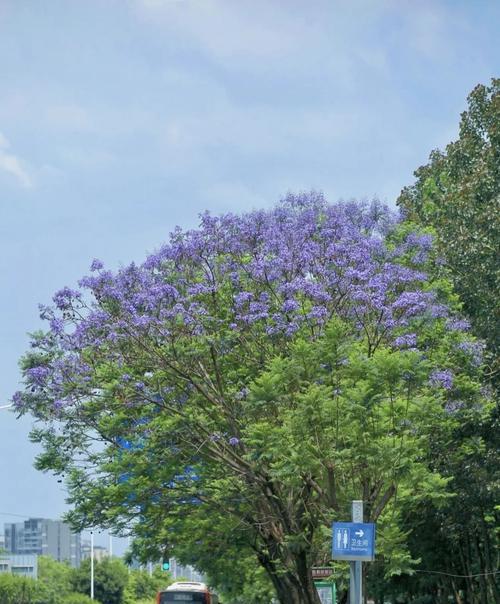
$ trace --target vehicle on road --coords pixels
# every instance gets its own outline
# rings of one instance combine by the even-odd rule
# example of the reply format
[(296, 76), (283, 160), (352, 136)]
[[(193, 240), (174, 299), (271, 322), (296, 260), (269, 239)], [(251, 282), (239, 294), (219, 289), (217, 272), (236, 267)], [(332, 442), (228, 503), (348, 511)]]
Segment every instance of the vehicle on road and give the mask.
[(206, 584), (198, 582), (175, 582), (164, 590), (158, 592), (156, 600), (156, 604), (218, 604), (219, 600), (216, 594), (209, 590)]

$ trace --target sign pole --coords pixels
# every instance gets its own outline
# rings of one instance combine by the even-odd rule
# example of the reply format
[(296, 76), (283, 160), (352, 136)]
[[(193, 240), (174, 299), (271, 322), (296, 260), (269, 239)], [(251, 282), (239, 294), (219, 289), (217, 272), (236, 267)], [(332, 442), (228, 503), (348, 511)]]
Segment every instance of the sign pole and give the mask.
[(93, 601), (94, 599), (94, 534), (92, 530), (90, 534), (91, 536), (91, 553), (90, 551), (91, 559), (90, 561), (91, 567), (90, 592), (90, 597)]
[[(362, 604), (362, 561), (350, 561), (350, 604)], [(352, 500), (352, 523), (363, 523), (363, 501), (357, 500)]]
[(375, 523), (363, 523), (363, 501), (355, 500), (352, 504), (352, 522), (332, 522), (332, 560), (345, 560), (350, 562), (350, 577), (349, 604), (363, 604), (362, 581), (363, 561), (373, 561), (375, 557), (375, 547), (376, 527)]

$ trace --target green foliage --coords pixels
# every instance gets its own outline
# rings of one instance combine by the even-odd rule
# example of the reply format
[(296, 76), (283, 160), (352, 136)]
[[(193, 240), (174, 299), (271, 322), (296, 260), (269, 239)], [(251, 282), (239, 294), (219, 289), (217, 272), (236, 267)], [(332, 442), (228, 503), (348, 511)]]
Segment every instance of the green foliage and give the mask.
[(435, 151), (431, 154), (429, 163), (415, 171), (416, 183), (402, 190), (398, 203), (405, 211), (409, 219), (434, 229), (440, 252), (444, 257), (455, 286), (477, 333), (488, 342), (490, 348), (497, 356), (500, 339), (500, 315), (497, 310), (500, 297), (500, 265), (498, 258), (500, 247), (500, 79), (493, 79), (490, 86), (478, 85), (468, 97), (468, 107), (461, 117), (459, 138), (447, 146), (445, 152)]
[(0, 573), (0, 602), (3, 604), (38, 604), (39, 602), (36, 595), (37, 589), (36, 581), (32, 579), (23, 577), (15, 576), (8, 573)]
[[(473, 331), (487, 342), (490, 355), (488, 371), (484, 377), (498, 387), (499, 368), (500, 316), (498, 309), (500, 294), (500, 265), (498, 261), (500, 244), (500, 79), (493, 79), (490, 86), (478, 85), (468, 97), (468, 107), (461, 117), (459, 138), (447, 146), (445, 152), (433, 151), (429, 163), (415, 171), (416, 183), (402, 191), (398, 201), (409, 219), (433, 230), (439, 251), (446, 263), (433, 269), (438, 278), (449, 274), (464, 310), (471, 320)], [(494, 531), (500, 520), (495, 504), (500, 496), (498, 407), (485, 417), (462, 414), (462, 424), (451, 433), (449, 439), (437, 439), (432, 447), (432, 465), (448, 482), (448, 490), (453, 497), (441, 502), (421, 502), (416, 507), (405, 505), (406, 525), (412, 528), (407, 542), (414, 556), (420, 558), (422, 574), (413, 576), (404, 589), (430, 593), (440, 590), (445, 594), (462, 590), (470, 602), (500, 602), (500, 583), (494, 573), (500, 562), (498, 555), (498, 534)], [(467, 384), (462, 383), (462, 401), (474, 396)], [(443, 575), (424, 574), (426, 570), (439, 570)], [(452, 574), (463, 576), (451, 578)]]
[(136, 604), (140, 601), (150, 601), (154, 599), (158, 591), (165, 588), (173, 582), (170, 573), (165, 572), (155, 566), (152, 577), (147, 570), (130, 570), (127, 585), (124, 594), (124, 604)]
[[(37, 580), (7, 573), (0, 573), (0, 604), (87, 604), (93, 601), (88, 596), (72, 591), (74, 574), (80, 571), (70, 568), (68, 564), (58, 562), (47, 556), (38, 556), (38, 576)], [(94, 603), (99, 604), (99, 600), (93, 600)]]
[(275, 592), (270, 581), (263, 568), (258, 566), (253, 558), (241, 552), (236, 561), (236, 569), (234, 565), (230, 571), (226, 567), (225, 577), (220, 576), (217, 582), (222, 602), (229, 604), (268, 604), (274, 600)]
[(89, 596), (83, 594), (77, 593), (69, 593), (64, 597), (63, 604), (99, 604), (99, 601), (96, 599), (92, 600)]
[(44, 604), (66, 604), (67, 598), (72, 590), (71, 577), (73, 570), (68, 564), (58, 562), (50, 557), (46, 556), (39, 556), (38, 561), (38, 572), (37, 591), (41, 597), (40, 601)]
[[(128, 578), (128, 571), (122, 560), (106, 558), (101, 561), (95, 561), (94, 566), (94, 588), (95, 598), (103, 604), (123, 604), (124, 593)], [(80, 593), (90, 595), (90, 567), (91, 563), (90, 559), (85, 559), (82, 563), (79, 569), (75, 569), (71, 579), (73, 590)]]

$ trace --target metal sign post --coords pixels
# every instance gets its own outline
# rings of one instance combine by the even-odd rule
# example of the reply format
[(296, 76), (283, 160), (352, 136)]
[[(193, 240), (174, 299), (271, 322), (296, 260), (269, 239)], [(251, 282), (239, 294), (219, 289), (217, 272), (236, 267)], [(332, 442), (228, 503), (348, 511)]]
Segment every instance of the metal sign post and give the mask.
[(91, 565), (91, 569), (90, 590), (90, 597), (93, 601), (94, 599), (94, 534), (92, 530), (90, 534), (91, 536), (91, 553), (90, 551), (91, 557), (90, 563)]
[[(362, 561), (350, 561), (350, 604), (362, 604)], [(353, 523), (363, 523), (363, 501), (356, 500), (352, 502), (351, 516)]]
[(332, 528), (332, 559), (337, 560), (345, 560), (350, 561), (350, 604), (362, 604), (362, 562), (375, 560), (375, 523), (363, 523), (363, 501), (352, 501), (352, 522), (334, 522)]

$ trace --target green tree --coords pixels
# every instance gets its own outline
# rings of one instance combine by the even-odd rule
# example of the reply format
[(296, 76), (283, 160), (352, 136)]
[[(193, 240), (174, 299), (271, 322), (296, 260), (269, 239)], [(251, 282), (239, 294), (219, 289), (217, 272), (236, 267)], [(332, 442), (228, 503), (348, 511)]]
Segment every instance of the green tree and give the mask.
[(37, 585), (34, 579), (16, 576), (9, 573), (0, 573), (0, 602), (3, 604), (35, 604), (37, 601), (36, 597)]
[(467, 348), (474, 349), (474, 340), (453, 327), (453, 298), (445, 281), (430, 283), (424, 273), (432, 259), (427, 237), (396, 224), (395, 218), (377, 204), (367, 207), (356, 204), (330, 206), (316, 195), (292, 197), (273, 210), (243, 216), (203, 217), (201, 230), (174, 234), (171, 243), (140, 266), (132, 265), (114, 275), (93, 262), (98, 275), (81, 281), (92, 297), (66, 288), (55, 295), (56, 309), (41, 309), (51, 328), (48, 333), (35, 335), (31, 352), (24, 361), (25, 391), (14, 396), (18, 410), (33, 413), (40, 423), (31, 436), (44, 447), (36, 467), (66, 474), (74, 511), (70, 517), (75, 526), (107, 526), (118, 532), (132, 526), (146, 559), (157, 559), (172, 547), (199, 553), (199, 568), (218, 579), (214, 552), (230, 564), (236, 547), (259, 562), (283, 604), (318, 604), (310, 567), (329, 558), (330, 521), (348, 519), (350, 499), (364, 499), (367, 520), (380, 522), (380, 553), (387, 558), (387, 572), (400, 573), (412, 567), (398, 508), (404, 502), (444, 498), (447, 481), (430, 463), (434, 441), (448, 441), (466, 413), (478, 421), (490, 410), (480, 388), (480, 370)]
[[(144, 554), (148, 546), (159, 547), (169, 539), (165, 534), (174, 532), (183, 535), (183, 538), (175, 541), (175, 556), (181, 562), (203, 570), (210, 584), (215, 586), (225, 602), (235, 604), (242, 602), (249, 604), (269, 604), (275, 593), (271, 582), (256, 558), (255, 551), (250, 548), (248, 542), (248, 535), (238, 529), (237, 523), (232, 522), (226, 515), (214, 510), (208, 515), (200, 508), (195, 513), (174, 522), (167, 522), (161, 517), (152, 518), (137, 527), (138, 537), (134, 543), (138, 555)], [(163, 525), (160, 536), (156, 535), (153, 527)]]
[(66, 563), (61, 563), (47, 556), (38, 556), (38, 567), (37, 596), (40, 604), (66, 604), (66, 599), (72, 590), (71, 581), (72, 568)]
[(369, 585), (381, 596), (376, 603), (384, 601), (383, 595), (405, 594), (409, 601), (418, 595), (428, 597), (430, 602), (437, 604), (447, 604), (451, 599), (458, 604), (487, 604), (500, 602), (497, 570), (500, 563), (498, 545), (498, 492), (492, 477), (498, 474), (498, 456), (489, 446), (490, 421), (485, 417), (483, 421), (463, 415), (461, 424), (450, 435), (450, 440), (436, 440), (432, 448), (433, 464), (438, 468), (442, 476), (449, 478), (448, 489), (450, 497), (439, 502), (425, 501), (416, 502), (406, 501), (402, 510), (402, 520), (408, 534), (407, 538), (408, 548), (413, 558), (420, 560), (414, 574), (390, 579), (384, 577), (385, 567), (380, 564), (370, 565)]
[[(416, 182), (402, 191), (398, 201), (409, 219), (431, 228), (444, 263), (434, 268), (434, 275), (449, 274), (475, 333), (485, 340), (489, 351), (489, 367), (485, 377), (498, 392), (500, 325), (498, 307), (500, 289), (498, 253), (500, 243), (500, 79), (493, 79), (490, 86), (479, 85), (469, 94), (467, 110), (461, 116), (459, 138), (447, 146), (444, 152), (434, 150), (428, 163), (415, 172)], [(465, 601), (474, 603), (499, 602), (498, 563), (498, 533), (495, 529), (500, 520), (498, 507), (500, 478), (499, 403), (487, 420), (478, 422), (465, 421), (461, 429), (455, 432), (452, 441), (434, 455), (433, 466), (450, 479), (449, 488), (454, 496), (446, 505), (437, 508), (430, 502), (416, 510), (407, 509), (407, 523), (414, 528), (409, 543), (414, 554), (422, 560), (420, 568), (438, 571), (444, 574), (415, 578), (412, 584), (442, 593), (442, 601), (446, 601), (447, 594), (453, 594), (459, 603), (465, 592)], [(446, 555), (449, 551), (457, 552), (455, 556)]]
[(134, 569), (129, 572), (127, 585), (124, 594), (124, 604), (133, 604), (140, 600), (153, 600), (160, 589), (163, 589), (173, 582), (170, 573), (163, 571), (155, 566), (151, 577), (148, 571)]
[[(125, 588), (128, 580), (128, 570), (122, 561), (118, 559), (105, 558), (100, 561), (95, 561), (94, 566), (94, 590), (95, 598), (102, 604), (122, 604), (123, 602)], [(79, 568), (74, 570), (71, 581), (72, 585), (74, 591), (83, 594), (90, 595), (90, 569), (91, 563), (90, 559), (85, 559)]]
[[(500, 315), (498, 311), (498, 301), (500, 297), (500, 265), (498, 258), (500, 247), (500, 79), (493, 79), (490, 86), (478, 85), (468, 97), (468, 109), (462, 113), (458, 139), (447, 146), (444, 152), (436, 150), (431, 153), (430, 162), (415, 170), (416, 182), (402, 191), (398, 199), (398, 203), (409, 219), (434, 229), (438, 248), (445, 260), (455, 287), (478, 335), (487, 342), (494, 355), (498, 359), (500, 336)], [(498, 360), (491, 371), (498, 371)]]

